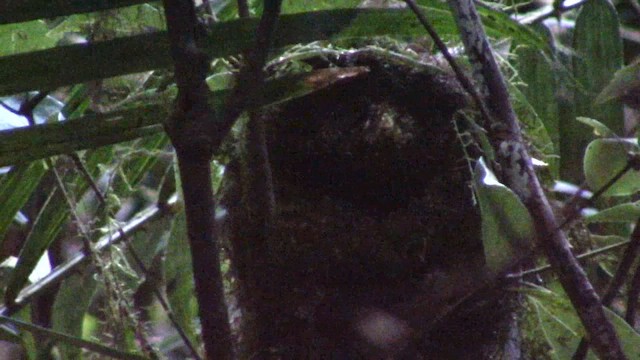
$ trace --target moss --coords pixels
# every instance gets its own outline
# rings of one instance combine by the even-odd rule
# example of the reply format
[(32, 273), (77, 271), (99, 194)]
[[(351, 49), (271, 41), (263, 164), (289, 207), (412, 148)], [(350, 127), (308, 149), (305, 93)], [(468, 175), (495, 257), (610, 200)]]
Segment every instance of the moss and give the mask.
[[(466, 99), (453, 77), (445, 72), (389, 60), (365, 51), (308, 61), (315, 67), (338, 66), (367, 66), (371, 71), (365, 76), (286, 103), (263, 114), (267, 130), (267, 141), (273, 174), (277, 212), (274, 228), (266, 246), (260, 250), (261, 260), (242, 266), (256, 278), (247, 292), (260, 301), (264, 333), (262, 346), (285, 358), (370, 358), (371, 354), (392, 351), (388, 356), (413, 356), (430, 353), (444, 347), (429, 347), (419, 322), (441, 315), (451, 303), (471, 290), (482, 277), (482, 254), (478, 211), (473, 205), (469, 186), (470, 174), (452, 124), (453, 113), (467, 106)], [(412, 330), (396, 332), (409, 337), (386, 350), (362, 335), (354, 325), (365, 314), (380, 314), (379, 319), (394, 317)], [(250, 239), (234, 242), (235, 246), (252, 246)], [(432, 286), (427, 285), (434, 276), (443, 280)], [(450, 290), (438, 289), (444, 283)]]

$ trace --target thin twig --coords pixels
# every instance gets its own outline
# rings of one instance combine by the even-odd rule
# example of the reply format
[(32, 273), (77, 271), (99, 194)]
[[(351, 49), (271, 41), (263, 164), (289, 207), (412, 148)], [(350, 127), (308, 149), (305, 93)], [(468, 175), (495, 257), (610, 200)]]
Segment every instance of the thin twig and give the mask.
[[(595, 192), (592, 195), (589, 199), (589, 202), (593, 202), (603, 194), (610, 188), (619, 180), (630, 170), (633, 168), (631, 162), (627, 162), (624, 168), (618, 172), (602, 186)], [(579, 191), (574, 197), (575, 200), (570, 200), (567, 205), (569, 208), (568, 216), (564, 220), (558, 227), (559, 230), (563, 229), (580, 215), (582, 208), (576, 207), (575, 209), (571, 209), (575, 203), (581, 199), (580, 193), (584, 190), (582, 187)]]
[[(91, 258), (86, 254), (82, 252), (53, 269), (49, 274), (37, 282), (26, 287), (22, 290), (10, 306), (4, 305), (0, 306), (0, 315), (8, 316), (23, 308), (27, 305), (35, 298), (41, 295), (73, 274), (79, 266), (86, 263)], [(132, 219), (122, 226), (123, 232), (129, 236), (134, 233), (145, 229), (149, 223), (169, 214), (173, 214), (177, 210), (178, 204), (178, 197), (175, 193), (163, 206), (153, 205), (141, 211)], [(113, 245), (120, 243), (123, 239), (119, 233), (108, 234), (100, 238), (94, 245), (94, 251), (99, 252)]]
[[(630, 240), (626, 240), (613, 244), (594, 250), (586, 252), (576, 256), (576, 259), (580, 260), (584, 260), (606, 253), (610, 251), (615, 250), (626, 245), (630, 243)], [(511, 278), (518, 278), (520, 277), (534, 275), (542, 273), (552, 269), (551, 265), (547, 264), (539, 267), (523, 271), (518, 273), (510, 274), (506, 275), (506, 277)]]
[(491, 116), (484, 101), (470, 80), (465, 74), (455, 59), (450, 53), (446, 45), (437, 33), (426, 17), (421, 9), (417, 5), (414, 0), (405, 0), (406, 3), (415, 14), (419, 21), (423, 26), (433, 40), (436, 45), (445, 58), (455, 74), (457, 79), (467, 93), (471, 96), (486, 122), (491, 124)]

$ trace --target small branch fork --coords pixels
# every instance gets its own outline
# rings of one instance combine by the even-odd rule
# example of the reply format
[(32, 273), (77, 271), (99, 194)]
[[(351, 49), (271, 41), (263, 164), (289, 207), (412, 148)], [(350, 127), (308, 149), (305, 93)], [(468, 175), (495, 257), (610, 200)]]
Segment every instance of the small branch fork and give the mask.
[[(497, 157), (502, 169), (502, 178), (510, 188), (516, 192), (533, 216), (539, 243), (563, 286), (579, 316), (595, 353), (602, 359), (626, 359), (614, 329), (606, 317), (601, 301), (572, 252), (568, 240), (558, 224), (533, 168), (530, 156), (523, 142), (518, 121), (510, 101), (505, 81), (494, 57), (473, 1), (469, 0), (447, 0), (454, 14), (467, 54), (472, 65), (474, 78), (490, 112), (491, 118), (485, 120), (491, 125), (489, 129), (492, 140), (497, 151)], [(415, 12), (420, 12), (414, 0), (405, 0)], [(443, 53), (448, 52), (446, 48), (440, 49)]]
[(176, 150), (183, 190), (188, 234), (190, 242), (196, 291), (199, 304), (203, 338), (207, 359), (232, 359), (234, 355), (226, 306), (224, 300), (219, 260), (219, 250), (215, 236), (214, 207), (214, 197), (211, 184), (210, 160), (237, 118), (254, 98), (263, 78), (262, 71), (274, 36), (275, 28), (280, 12), (281, 0), (265, 0), (263, 15), (257, 30), (255, 46), (248, 57), (248, 66), (238, 74), (237, 87), (228, 100), (223, 114), (217, 118), (207, 101), (208, 89), (205, 80), (209, 66), (209, 57), (197, 48), (198, 35), (195, 11), (192, 1), (182, 0), (163, 0), (167, 22), (178, 92), (174, 113), (166, 123), (165, 128)]

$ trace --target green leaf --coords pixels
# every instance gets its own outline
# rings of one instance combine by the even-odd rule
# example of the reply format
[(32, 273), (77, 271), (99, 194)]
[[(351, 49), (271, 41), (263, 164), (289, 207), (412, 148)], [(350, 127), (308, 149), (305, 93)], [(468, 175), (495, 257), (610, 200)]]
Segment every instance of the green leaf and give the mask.
[(16, 214), (22, 207), (28, 199), (31, 194), (39, 184), (42, 177), (46, 171), (46, 167), (43, 161), (37, 161), (27, 165), (23, 165), (15, 167), (7, 174), (3, 176), (0, 181), (0, 204), (3, 204), (0, 208), (0, 239), (3, 239), (8, 227), (13, 220)]
[[(8, 25), (4, 26), (0, 26), (0, 56), (4, 56), (17, 53), (46, 49), (55, 45), (55, 40), (47, 35), (49, 30), (44, 22), (40, 21), (33, 21), (25, 23)], [(0, 23), (4, 14), (1, 9), (2, 5), (0, 5)]]
[[(568, 299), (550, 290), (544, 288), (533, 286), (519, 290), (526, 294), (528, 312), (526, 316), (526, 325), (530, 339), (530, 341), (534, 341), (539, 344), (543, 344), (552, 351), (547, 355), (557, 360), (571, 359), (577, 342), (582, 335), (582, 330), (579, 321), (571, 304)], [(537, 355), (541, 358), (545, 358), (548, 356)]]
[(535, 109), (525, 96), (516, 86), (510, 85), (509, 90), (513, 98), (513, 106), (515, 111), (522, 126), (536, 150), (541, 153), (544, 157), (543, 161), (553, 164), (552, 171), (557, 174), (556, 160), (557, 155), (553, 141), (552, 141), (548, 130), (542, 119), (538, 115)]
[(53, 190), (38, 214), (20, 252), (16, 266), (10, 277), (5, 293), (5, 303), (13, 303), (19, 293), (28, 281), (30, 275), (49, 246), (57, 236), (64, 222), (67, 218), (68, 210), (57, 208), (53, 211), (49, 205), (54, 202), (58, 206), (60, 205), (60, 195), (58, 191)]
[(147, 2), (149, 0), (112, 0), (90, 1), (60, 0), (55, 1), (43, 0), (22, 0), (20, 1), (3, 1), (0, 5), (0, 24), (21, 22), (43, 18), (50, 18), (69, 15), (79, 13), (100, 11)]
[(616, 331), (616, 333), (620, 341), (624, 352), (629, 359), (636, 359), (640, 358), (640, 347), (637, 345), (640, 344), (640, 334), (631, 327), (625, 320), (609, 309), (605, 308), (606, 315), (613, 325)]
[(593, 128), (593, 132), (596, 136), (608, 138), (617, 136), (616, 134), (604, 124), (594, 119), (586, 117), (577, 117), (576, 120), (580, 122)]
[[(62, 282), (55, 301), (52, 314), (52, 324), (53, 330), (60, 332), (79, 339), (82, 337), (82, 327), (84, 317), (88, 309), (97, 287), (97, 282), (92, 272), (84, 271), (84, 274), (75, 274), (66, 279)], [(62, 358), (67, 359), (76, 359), (80, 358), (81, 352), (81, 348), (74, 344), (68, 343), (59, 343), (58, 346)]]
[(596, 104), (603, 104), (613, 100), (624, 99), (628, 97), (637, 97), (637, 94), (640, 89), (640, 62), (634, 62), (634, 63), (615, 72), (614, 76), (611, 80), (596, 98)]
[(186, 230), (186, 219), (183, 210), (175, 216), (168, 245), (165, 265), (167, 283), (171, 283), (175, 284), (173, 291), (168, 293), (168, 299), (173, 313), (178, 323), (185, 332), (192, 343), (197, 343), (197, 332), (193, 320), (197, 318), (197, 303), (194, 293), (194, 288), (191, 255), (189, 249), (189, 243)]
[[(598, 119), (613, 132), (622, 133), (623, 129), (622, 105), (613, 103), (603, 105), (596, 103), (596, 97), (612, 79), (613, 75), (623, 65), (622, 44), (619, 32), (619, 20), (615, 9), (609, 0), (588, 0), (582, 7), (576, 21), (573, 44), (576, 55), (573, 59), (574, 77), (577, 82), (575, 94), (575, 104), (576, 116)], [(561, 135), (564, 148), (571, 152), (571, 156), (580, 156), (592, 138), (591, 131), (574, 122), (567, 122)]]
[(331, 9), (342, 8), (352, 8), (357, 6), (362, 2), (359, 0), (284, 0), (282, 3), (282, 13), (284, 14), (314, 11)]
[(637, 221), (640, 217), (640, 201), (636, 202), (633, 202), (621, 204), (602, 210), (594, 214), (585, 217), (585, 221), (588, 223), (619, 222), (626, 223), (632, 223)]
[[(16, 267), (9, 278), (4, 300), (10, 304), (15, 299), (26, 283), (30, 275), (40, 259), (59, 234), (68, 218), (70, 212), (66, 200), (60, 191), (52, 190), (51, 194), (41, 209), (26, 239), (17, 261)], [(94, 176), (99, 173), (99, 164), (107, 163), (113, 156), (111, 149), (103, 148), (86, 154), (86, 166), (89, 172)], [(63, 182), (73, 184), (73, 188), (79, 193), (83, 193), (89, 186), (84, 177), (77, 172), (64, 178)]]
[(535, 233), (533, 221), (527, 209), (513, 192), (503, 184), (499, 183), (494, 175), (481, 158), (477, 163), (474, 172), (474, 185), (480, 207), (482, 223), (482, 237), (486, 262), (489, 269), (496, 273), (528, 253), (532, 246)]
[[(627, 166), (628, 160), (628, 151), (640, 152), (636, 139), (596, 139), (589, 144), (585, 152), (584, 159), (584, 172), (587, 183), (592, 190), (596, 191), (600, 189)], [(633, 194), (640, 189), (640, 173), (637, 171), (630, 170), (609, 188), (603, 195), (606, 196), (624, 196)]]
[[(585, 332), (575, 311), (569, 299), (559, 286), (554, 286), (560, 289), (556, 292), (538, 287), (531, 287), (520, 290), (527, 295), (527, 303), (534, 314), (528, 314), (537, 320), (536, 328), (538, 333), (544, 336), (544, 342), (552, 349), (551, 356), (556, 359), (562, 360), (571, 358)], [(636, 346), (640, 343), (640, 335), (631, 328), (625, 321), (610, 310), (605, 308), (608, 319), (612, 322), (627, 358), (636, 360), (640, 355), (640, 347)], [(588, 359), (596, 359), (595, 355), (590, 351)], [(538, 337), (535, 341), (541, 341)]]
[(521, 90), (524, 95), (544, 124), (547, 133), (552, 141), (555, 148), (559, 149), (559, 118), (558, 105), (556, 93), (557, 86), (556, 82), (557, 76), (556, 71), (551, 65), (547, 57), (539, 50), (528, 47), (521, 47), (516, 50), (517, 58), (517, 72), (526, 85)]
[[(117, 359), (132, 360), (147, 360), (147, 358), (140, 355), (128, 353), (94, 342), (89, 341), (63, 333), (55, 331), (42, 327), (4, 316), (0, 316), (0, 323), (8, 323), (20, 329), (40, 336), (46, 338), (73, 346), (79, 349), (86, 349), (101, 354)], [(67, 356), (65, 359), (69, 359)]]
[(159, 106), (146, 106), (131, 110), (118, 111), (106, 114), (87, 115), (81, 118), (66, 121), (13, 129), (0, 132), (0, 163), (5, 165), (25, 163), (33, 159), (39, 159), (58, 154), (70, 153), (81, 149), (94, 148), (157, 133), (162, 131), (161, 121), (168, 114)]

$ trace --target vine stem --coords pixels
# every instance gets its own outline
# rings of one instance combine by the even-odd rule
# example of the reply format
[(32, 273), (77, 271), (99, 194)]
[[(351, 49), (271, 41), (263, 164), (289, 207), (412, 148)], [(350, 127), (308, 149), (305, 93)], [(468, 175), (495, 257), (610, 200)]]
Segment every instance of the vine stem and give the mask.
[[(521, 199), (533, 216), (539, 245), (542, 247), (552, 267), (556, 272), (563, 287), (570, 299), (585, 329), (594, 351), (601, 359), (626, 359), (614, 329), (606, 317), (604, 309), (597, 294), (571, 250), (569, 242), (559, 226), (534, 170), (531, 158), (523, 141), (519, 124), (516, 115), (510, 102), (506, 83), (497, 63), (474, 4), (473, 0), (447, 0), (452, 10), (473, 71), (473, 77), (493, 120), (489, 129), (493, 146), (497, 151), (497, 158), (502, 170), (501, 178)], [(408, 4), (413, 3), (415, 8), (420, 12), (413, 0), (406, 0)]]

